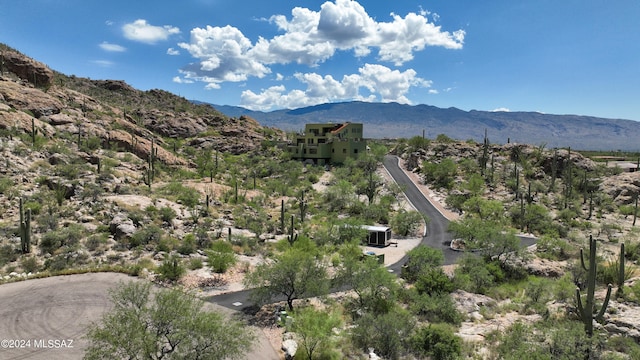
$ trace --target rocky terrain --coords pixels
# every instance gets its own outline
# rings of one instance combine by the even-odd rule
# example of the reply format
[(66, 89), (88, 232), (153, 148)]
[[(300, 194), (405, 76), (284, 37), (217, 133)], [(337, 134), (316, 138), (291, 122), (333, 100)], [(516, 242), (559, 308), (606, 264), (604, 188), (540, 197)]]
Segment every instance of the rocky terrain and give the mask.
[[(265, 141), (276, 141), (282, 138), (283, 132), (262, 127), (254, 120), (246, 117), (228, 118), (207, 105), (194, 105), (184, 99), (161, 90), (139, 91), (121, 81), (84, 79), (57, 73), (47, 66), (2, 45), (2, 67), (0, 71), (0, 152), (4, 158), (0, 165), (1, 186), (0, 203), (2, 260), (0, 264), (4, 277), (47, 269), (45, 262), (60, 256), (69, 258), (58, 265), (58, 270), (81, 265), (120, 264), (129, 257), (135, 262), (141, 255), (110, 251), (116, 240), (129, 237), (142, 228), (143, 220), (134, 224), (127, 214), (134, 209), (170, 209), (174, 214), (161, 226), (179, 238), (193, 229), (192, 213), (196, 204), (184, 204), (172, 194), (163, 197), (151, 196), (148, 190), (161, 188), (174, 181), (172, 173), (188, 173), (182, 183), (204, 197), (209, 194), (214, 202), (231, 188), (220, 175), (216, 182), (200, 180), (199, 173), (208, 178), (219, 160), (222, 170), (225, 154), (248, 154), (258, 151)], [(54, 250), (62, 244), (57, 244), (49, 251), (42, 251), (35, 245), (47, 232), (67, 230), (69, 224), (81, 224), (77, 241), (84, 242), (89, 235), (101, 227), (111, 231), (110, 237), (95, 240), (94, 246), (77, 248), (70, 254), (60, 254)], [(30, 266), (21, 266), (14, 248), (19, 239), (17, 229), (19, 222), (19, 198), (33, 214), (34, 249)], [(157, 170), (152, 184), (148, 178), (151, 158)], [(232, 222), (220, 220), (217, 231), (233, 226)], [(198, 153), (210, 154), (206, 164), (198, 163)], [(244, 190), (245, 196), (251, 197), (251, 191)]]
[[(46, 66), (3, 45), (0, 73), (0, 154), (4, 159), (0, 161), (0, 279), (7, 282), (28, 278), (88, 271), (119, 271), (159, 280), (159, 268), (172, 256), (180, 258), (190, 271), (178, 281), (183, 286), (200, 289), (207, 295), (242, 289), (243, 275), (273, 251), (276, 241), (288, 236), (279, 225), (281, 200), (296, 215), (303, 200), (287, 192), (287, 174), (309, 182), (305, 190), (321, 195), (333, 181), (331, 173), (318, 169), (282, 169), (270, 162), (282, 155), (274, 144), (286, 136), (282, 130), (263, 127), (250, 117), (229, 118), (207, 105), (197, 105), (163, 90), (137, 91), (122, 81), (84, 79), (57, 73)], [(554, 281), (574, 275), (580, 251), (590, 234), (599, 238), (599, 254), (605, 262), (617, 257), (621, 241), (627, 245), (629, 275), (626, 281), (627, 295), (613, 298), (601, 327), (612, 335), (622, 335), (640, 342), (640, 300), (632, 290), (639, 276), (635, 263), (640, 257), (640, 235), (630, 212), (640, 190), (640, 172), (622, 172), (568, 149), (554, 149), (518, 143), (494, 144), (454, 141), (434, 141), (423, 148), (401, 140), (393, 150), (416, 179), (423, 178), (425, 164), (451, 159), (460, 167), (449, 190), (423, 180), (421, 186), (436, 194), (433, 198), (458, 219), (466, 216), (456, 199), (467, 199), (473, 194), (468, 175), (477, 169), (478, 158), (486, 152), (487, 171), (494, 178), (482, 192), (481, 197), (505, 203), (505, 218), (522, 205), (525, 193), (529, 203), (544, 206), (560, 235), (540, 241), (519, 264), (530, 274)], [(525, 289), (512, 298), (501, 298), (500, 293), (482, 295), (458, 289), (451, 295), (464, 320), (455, 333), (481, 353), (490, 351), (483, 343), (494, 334), (517, 322), (534, 323), (543, 318), (567, 315), (574, 311), (573, 292), (565, 299), (544, 298), (546, 313), (530, 310)], [(240, 261), (221, 275), (211, 270), (205, 250), (211, 240), (233, 237), (233, 249)], [(595, 195), (590, 198), (575, 196), (574, 204), (563, 205), (567, 168), (584, 177), (571, 180)], [(23, 244), (21, 223), (28, 212), (32, 216), (30, 252), (20, 251)], [(523, 195), (515, 198), (511, 176), (515, 168), (520, 175), (515, 185)], [(282, 342), (281, 328), (275, 330), (274, 347)], [(402, 256), (396, 247), (387, 262)], [(550, 191), (551, 174), (556, 174), (554, 191)], [(599, 288), (596, 297), (601, 302), (605, 292)], [(454, 276), (455, 266), (446, 269), (448, 276)], [(252, 219), (258, 219), (267, 226), (257, 227)], [(274, 244), (261, 248), (256, 243)]]

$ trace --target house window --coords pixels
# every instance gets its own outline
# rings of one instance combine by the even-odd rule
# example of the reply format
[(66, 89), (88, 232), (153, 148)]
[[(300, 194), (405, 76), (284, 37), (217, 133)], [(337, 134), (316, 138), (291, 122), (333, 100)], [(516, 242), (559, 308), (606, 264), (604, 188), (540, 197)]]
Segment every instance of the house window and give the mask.
[(332, 148), (332, 153), (335, 153), (335, 149)]
[(315, 154), (317, 153), (317, 149), (313, 148), (314, 149), (309, 149), (309, 153), (311, 154)]
[(313, 144), (314, 143), (313, 138), (308, 138), (310, 139), (307, 139), (308, 144)]
[(342, 151), (344, 155), (345, 154), (347, 153), (347, 149), (345, 148), (341, 149), (344, 151)]
[(358, 149), (354, 149), (354, 154), (357, 154), (358, 153)]

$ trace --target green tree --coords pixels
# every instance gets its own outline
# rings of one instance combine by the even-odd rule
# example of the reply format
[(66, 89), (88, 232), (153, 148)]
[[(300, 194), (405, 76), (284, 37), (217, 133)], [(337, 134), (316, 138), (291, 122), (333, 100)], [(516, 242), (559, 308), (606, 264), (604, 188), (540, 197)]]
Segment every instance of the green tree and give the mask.
[(373, 348), (376, 354), (385, 359), (395, 360), (400, 358), (408, 352), (409, 346), (409, 339), (415, 325), (415, 322), (410, 314), (406, 310), (396, 307), (387, 313), (381, 314), (377, 314), (367, 313), (355, 321), (356, 325), (352, 331), (352, 339), (355, 345), (364, 350)]
[(498, 222), (503, 221), (504, 215), (504, 208), (501, 202), (497, 200), (488, 200), (478, 196), (474, 196), (465, 201), (462, 206), (462, 210), (468, 214), (466, 215), (476, 217), (484, 221), (491, 221)]
[(455, 177), (457, 173), (457, 165), (451, 158), (445, 158), (439, 163), (425, 161), (422, 167), (422, 171), (425, 178), (428, 182), (431, 182), (437, 186), (448, 189), (453, 187)]
[(413, 210), (409, 211), (401, 209), (392, 217), (390, 224), (393, 230), (398, 234), (402, 236), (407, 236), (415, 231), (420, 225), (423, 220), (428, 221), (428, 218), (424, 217), (418, 212)]
[(256, 302), (266, 302), (278, 296), (285, 296), (289, 310), (293, 310), (293, 300), (302, 298), (323, 295), (327, 293), (329, 284), (327, 272), (325, 266), (310, 252), (293, 247), (288, 249), (282, 254), (276, 257), (274, 262), (264, 263), (259, 265), (245, 277), (244, 282), (247, 287), (253, 288), (251, 296)]
[(89, 345), (84, 357), (89, 360), (120, 359), (238, 359), (243, 357), (246, 349), (253, 342), (253, 336), (241, 323), (228, 319), (217, 313), (204, 310), (204, 303), (191, 294), (185, 293), (178, 289), (159, 289), (151, 296), (151, 283), (130, 282), (120, 284), (109, 291), (113, 308), (105, 314), (99, 322), (90, 325), (87, 336)]
[(459, 260), (458, 265), (454, 272), (454, 281), (458, 287), (470, 292), (484, 294), (487, 289), (493, 284), (494, 284), (495, 278), (487, 268), (487, 265), (483, 258), (470, 253), (467, 253)]
[(443, 324), (431, 324), (421, 328), (412, 336), (411, 342), (413, 348), (419, 356), (427, 356), (431, 359), (438, 360), (443, 360), (456, 359), (460, 356), (462, 348), (462, 339), (456, 336), (450, 326)]
[(357, 294), (358, 306), (361, 309), (367, 309), (376, 312), (385, 311), (390, 307), (394, 297), (394, 293), (398, 286), (396, 282), (396, 277), (379, 264), (375, 258), (371, 257), (366, 257), (361, 260), (348, 254), (337, 274), (336, 279), (339, 285), (347, 285)]
[(442, 266), (444, 262), (444, 255), (442, 250), (435, 249), (424, 245), (420, 245), (407, 252), (407, 261), (402, 269), (401, 277), (411, 283), (415, 282), (416, 280), (428, 270), (432, 268)]
[(307, 359), (311, 360), (316, 352), (322, 347), (326, 347), (330, 345), (332, 333), (333, 329), (341, 325), (341, 320), (338, 314), (334, 313), (329, 313), (317, 310), (312, 307), (305, 307), (294, 312), (293, 316), (294, 320), (290, 330), (296, 334), (300, 340), (301, 345), (305, 352)]

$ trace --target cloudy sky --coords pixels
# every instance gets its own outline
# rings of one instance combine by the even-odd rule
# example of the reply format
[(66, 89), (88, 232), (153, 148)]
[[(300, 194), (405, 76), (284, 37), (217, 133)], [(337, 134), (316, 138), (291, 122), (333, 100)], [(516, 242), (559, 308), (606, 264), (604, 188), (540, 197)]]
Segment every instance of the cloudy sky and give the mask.
[(498, 0), (485, 2), (473, 0), (395, 1), (367, 0), (292, 1), (234, 0), (126, 0), (95, 1), (85, 0), (1, 0), (0, 5), (0, 41), (62, 73), (96, 79), (121, 79), (141, 90), (160, 88), (191, 99), (264, 111), (354, 100), (456, 107), (465, 110), (536, 111), (559, 114), (575, 114), (640, 120), (640, 0)]

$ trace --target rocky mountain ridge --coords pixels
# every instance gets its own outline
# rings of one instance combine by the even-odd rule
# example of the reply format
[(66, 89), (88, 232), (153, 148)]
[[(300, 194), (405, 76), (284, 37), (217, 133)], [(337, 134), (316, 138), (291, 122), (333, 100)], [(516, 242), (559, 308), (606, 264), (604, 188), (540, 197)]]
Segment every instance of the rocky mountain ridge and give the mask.
[(635, 151), (640, 150), (640, 146), (636, 140), (640, 135), (640, 122), (620, 119), (608, 119), (589, 116), (571, 115), (557, 115), (534, 112), (514, 112), (466, 111), (455, 108), (445, 109), (427, 105), (408, 105), (393, 103), (352, 102), (325, 104), (290, 110), (280, 110), (269, 112), (252, 111), (240, 107), (213, 105), (216, 109), (230, 116), (250, 116), (266, 126), (272, 126), (291, 131), (300, 131), (306, 123), (351, 121), (365, 124), (365, 138), (410, 138), (417, 135), (424, 135), (430, 139), (442, 134), (462, 141), (470, 139), (482, 141), (485, 129), (492, 142), (501, 143), (516, 142), (536, 145), (545, 144), (550, 148), (570, 147), (582, 150), (612, 150)]

